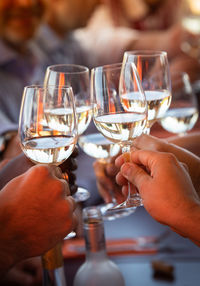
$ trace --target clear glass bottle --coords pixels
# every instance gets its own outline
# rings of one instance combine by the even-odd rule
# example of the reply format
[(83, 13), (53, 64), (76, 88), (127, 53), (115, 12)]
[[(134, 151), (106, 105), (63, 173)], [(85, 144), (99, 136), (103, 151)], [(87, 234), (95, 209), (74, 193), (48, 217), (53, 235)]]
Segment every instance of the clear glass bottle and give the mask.
[(122, 275), (117, 265), (110, 260), (107, 255), (106, 250), (104, 232), (104, 226), (103, 221), (100, 210), (95, 207), (88, 207), (83, 209), (83, 213), (84, 233), (86, 249), (86, 259), (83, 265), (80, 267), (75, 276), (74, 282), (74, 286), (126, 286)]

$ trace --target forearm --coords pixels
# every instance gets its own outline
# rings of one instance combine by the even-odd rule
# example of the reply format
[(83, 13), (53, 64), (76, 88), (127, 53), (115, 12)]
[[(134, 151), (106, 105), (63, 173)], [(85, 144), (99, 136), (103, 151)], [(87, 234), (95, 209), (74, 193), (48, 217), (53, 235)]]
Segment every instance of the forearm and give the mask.
[(12, 227), (10, 227), (10, 220), (9, 207), (5, 207), (4, 204), (4, 198), (2, 198), (2, 194), (0, 192), (0, 223), (1, 227), (0, 236), (0, 279), (17, 261), (15, 253), (16, 252), (15, 245), (16, 241), (15, 236), (12, 232)]
[(167, 152), (170, 152), (174, 154), (180, 162), (184, 163), (187, 165), (190, 176), (192, 180), (193, 186), (194, 184), (195, 189), (199, 195), (200, 197), (200, 186), (199, 182), (200, 174), (200, 158), (187, 150), (175, 145), (175, 144), (170, 143), (167, 147)]
[(168, 140), (169, 143), (172, 143), (183, 148), (188, 150), (189, 151), (193, 153), (199, 157), (200, 157), (200, 147), (199, 149), (200, 143), (200, 132), (195, 132), (193, 133), (187, 134), (187, 135), (183, 137), (177, 136), (170, 137)]
[(188, 211), (182, 212), (180, 216), (177, 218), (177, 216), (173, 216), (177, 219), (174, 223), (174, 225), (171, 225), (171, 228), (178, 233), (183, 236), (188, 238), (192, 241), (197, 245), (200, 246), (200, 223), (199, 225), (200, 217), (200, 204), (198, 201), (197, 204), (192, 206)]

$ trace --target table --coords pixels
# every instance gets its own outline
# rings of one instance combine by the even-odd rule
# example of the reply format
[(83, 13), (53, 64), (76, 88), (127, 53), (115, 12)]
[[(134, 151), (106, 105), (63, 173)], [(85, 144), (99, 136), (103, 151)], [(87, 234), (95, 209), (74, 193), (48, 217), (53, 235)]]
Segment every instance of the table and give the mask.
[[(105, 233), (106, 239), (123, 238), (136, 238), (140, 236), (158, 236), (169, 230), (169, 234), (160, 244), (160, 251), (152, 255), (134, 255), (114, 256), (110, 257), (119, 267), (125, 279), (126, 286), (147, 286), (145, 285), (151, 286), (155, 285), (160, 286), (168, 285), (185, 286), (196, 286), (200, 285), (200, 248), (188, 240), (175, 233), (165, 226), (160, 224), (150, 217), (143, 207), (137, 209), (135, 213), (130, 215), (130, 216), (112, 221), (105, 221)], [(162, 279), (154, 279), (151, 263), (152, 260), (161, 260), (171, 264), (174, 266), (174, 281), (169, 281)], [(65, 260), (65, 269), (68, 286), (73, 286), (73, 279), (76, 272), (79, 267), (84, 261), (84, 259), (73, 259), (71, 260)]]

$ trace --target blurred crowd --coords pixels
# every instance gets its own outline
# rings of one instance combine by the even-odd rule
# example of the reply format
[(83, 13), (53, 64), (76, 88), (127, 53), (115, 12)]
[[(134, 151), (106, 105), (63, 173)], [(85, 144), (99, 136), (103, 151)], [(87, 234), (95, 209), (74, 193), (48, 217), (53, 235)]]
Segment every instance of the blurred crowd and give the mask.
[(122, 61), (124, 50), (135, 50), (146, 49), (167, 51), (170, 62), (171, 69), (185, 71), (189, 73), (192, 81), (198, 80), (199, 66), (197, 60), (181, 52), (181, 43), (182, 31), (180, 23), (181, 11), (181, 0), (88, 0), (84, 1), (78, 0), (59, 0), (55, 1), (41, 0), (30, 1), (10, 0), (0, 0), (0, 112), (0, 134), (11, 133), (17, 128), (22, 92), (24, 86), (36, 83), (42, 83), (46, 67), (53, 64), (66, 63), (82, 64), (90, 67)]
[(1, 150), (1, 159), (10, 159), (21, 153), (17, 136), (18, 121), (22, 95), (24, 86), (35, 84), (42, 84), (47, 66), (55, 64), (75, 64), (84, 65), (90, 68), (101, 65), (121, 62), (125, 50), (163, 50), (167, 52), (171, 70), (188, 72), (194, 87), (200, 78), (200, 65), (197, 59), (182, 51), (181, 45), (185, 31), (181, 25), (182, 0), (58, 0), (54, 1), (46, 0), (0, 0), (0, 137), (6, 138), (6, 149)]
[(196, 81), (199, 76), (199, 64), (197, 60), (189, 56), (181, 51), (182, 29), (180, 24), (182, 0), (88, 0), (84, 1), (78, 0), (59, 0), (55, 1), (41, 0), (0, 0), (0, 7), (0, 130), (0, 134), (8, 134), (8, 138), (12, 138), (17, 128), (22, 92), (24, 86), (36, 83), (42, 83), (46, 67), (53, 64), (66, 63), (80, 64), (90, 67), (122, 61), (124, 50), (138, 50), (143, 49), (167, 51), (171, 69), (184, 71), (188, 72), (192, 81)]

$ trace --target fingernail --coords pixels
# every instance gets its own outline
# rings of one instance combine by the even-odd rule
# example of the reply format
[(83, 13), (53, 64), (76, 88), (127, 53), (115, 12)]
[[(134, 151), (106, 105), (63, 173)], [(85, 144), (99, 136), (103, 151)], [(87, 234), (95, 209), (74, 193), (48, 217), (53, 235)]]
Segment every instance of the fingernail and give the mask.
[(124, 164), (121, 169), (122, 174), (127, 177), (128, 177), (131, 171), (130, 166), (130, 164), (126, 163), (128, 164)]

